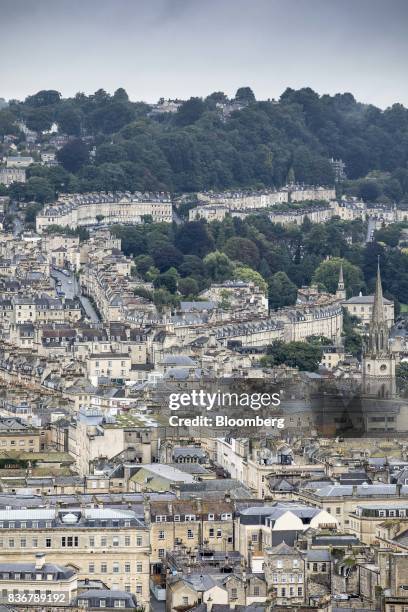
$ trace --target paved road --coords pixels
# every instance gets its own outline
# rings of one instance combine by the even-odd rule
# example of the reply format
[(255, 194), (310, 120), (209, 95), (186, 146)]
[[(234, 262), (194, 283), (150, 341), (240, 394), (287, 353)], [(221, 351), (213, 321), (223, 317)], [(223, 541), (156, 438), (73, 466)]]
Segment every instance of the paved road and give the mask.
[(61, 282), (59, 289), (64, 292), (66, 297), (72, 299), (78, 297), (89, 319), (93, 322), (97, 323), (99, 322), (99, 318), (89, 299), (81, 294), (81, 288), (74, 274), (71, 271), (68, 276), (58, 270), (53, 270), (52, 273), (53, 278)]
[(368, 242), (372, 242), (373, 238), (372, 237), (372, 233), (375, 229), (375, 220), (371, 218), (368, 218), (367, 231), (366, 240), (367, 244)]

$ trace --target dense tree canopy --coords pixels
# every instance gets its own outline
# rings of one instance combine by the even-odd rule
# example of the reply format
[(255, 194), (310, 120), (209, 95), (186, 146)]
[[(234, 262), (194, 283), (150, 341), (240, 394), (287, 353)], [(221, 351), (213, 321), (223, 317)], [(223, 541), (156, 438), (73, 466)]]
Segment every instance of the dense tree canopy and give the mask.
[(290, 180), (326, 184), (333, 183), (334, 175), (329, 161), (331, 157), (344, 159), (349, 180), (342, 188), (369, 201), (384, 198), (408, 203), (408, 110), (398, 103), (383, 111), (373, 106), (358, 103), (351, 94), (319, 95), (308, 87), (299, 90), (287, 89), (278, 101), (257, 101), (250, 87), (239, 87), (234, 100), (244, 107), (225, 118), (216, 105), (229, 101), (223, 92), (215, 92), (204, 99), (196, 97), (185, 101), (176, 113), (152, 114), (148, 105), (141, 102), (131, 102), (125, 90), (119, 87), (112, 96), (102, 89), (89, 96), (79, 92), (74, 98), (65, 99), (55, 90), (45, 90), (28, 97), (24, 102), (13, 101), (8, 108), (0, 110), (0, 133), (20, 134), (16, 122), (23, 121), (35, 131), (44, 132), (55, 122), (64, 134), (84, 138), (96, 148), (94, 162), (83, 156), (81, 163), (65, 163), (64, 167), (79, 179), (70, 185), (81, 190), (117, 189), (146, 190), (194, 191), (208, 189), (278, 187)]

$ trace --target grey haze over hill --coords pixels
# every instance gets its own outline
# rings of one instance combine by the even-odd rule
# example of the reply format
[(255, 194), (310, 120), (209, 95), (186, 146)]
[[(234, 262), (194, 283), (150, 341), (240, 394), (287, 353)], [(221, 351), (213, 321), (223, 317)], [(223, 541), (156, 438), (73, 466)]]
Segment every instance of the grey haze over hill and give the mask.
[(131, 99), (152, 102), (161, 97), (177, 97), (204, 96), (213, 91), (221, 90), (232, 96), (240, 85), (251, 85), (258, 99), (276, 98), (288, 87), (298, 88), (308, 86), (321, 93), (352, 92), (358, 100), (385, 107), (397, 101), (408, 105), (408, 84), (406, 78), (408, 3), (403, 0), (217, 0), (66, 0), (0, 0), (1, 17), (0, 24), (0, 97), (21, 99), (41, 89), (58, 89), (65, 97), (80, 91), (91, 93), (101, 87), (112, 92), (119, 87), (125, 87)]

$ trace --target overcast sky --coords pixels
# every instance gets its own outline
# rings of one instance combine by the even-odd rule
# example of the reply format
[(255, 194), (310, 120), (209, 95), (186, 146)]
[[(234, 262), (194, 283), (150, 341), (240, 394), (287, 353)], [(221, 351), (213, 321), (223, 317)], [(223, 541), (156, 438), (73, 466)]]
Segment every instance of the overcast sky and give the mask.
[(408, 103), (408, 0), (0, 0), (0, 97), (20, 99), (41, 89), (58, 89), (65, 97), (80, 91), (90, 94), (101, 87), (112, 93), (117, 87), (124, 87), (132, 100), (156, 101), (160, 97), (177, 97), (204, 96), (219, 89), (232, 96), (239, 86), (250, 85), (259, 99), (278, 98), (285, 88), (309, 86), (321, 93), (352, 92), (358, 100), (385, 107), (395, 102)]

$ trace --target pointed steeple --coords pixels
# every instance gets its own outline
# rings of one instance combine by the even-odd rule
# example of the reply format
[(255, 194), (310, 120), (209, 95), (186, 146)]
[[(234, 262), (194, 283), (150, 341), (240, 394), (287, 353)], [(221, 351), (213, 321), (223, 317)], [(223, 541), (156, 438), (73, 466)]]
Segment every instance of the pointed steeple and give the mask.
[(339, 299), (344, 300), (346, 299), (346, 294), (344, 281), (343, 272), (343, 265), (341, 264), (339, 272), (339, 277), (338, 284), (336, 292), (336, 295)]
[(369, 330), (369, 345), (371, 352), (376, 354), (386, 352), (388, 351), (389, 333), (385, 312), (383, 297), (381, 277), (380, 266), (378, 261), (376, 284), (373, 305)]
[(339, 275), (339, 279), (338, 284), (339, 288), (341, 287), (343, 290), (344, 286), (343, 270), (343, 266), (341, 263)]
[(373, 307), (371, 319), (371, 325), (377, 325), (385, 322), (385, 316), (384, 309), (383, 296), (381, 276), (379, 259), (378, 258), (377, 274), (375, 291)]

